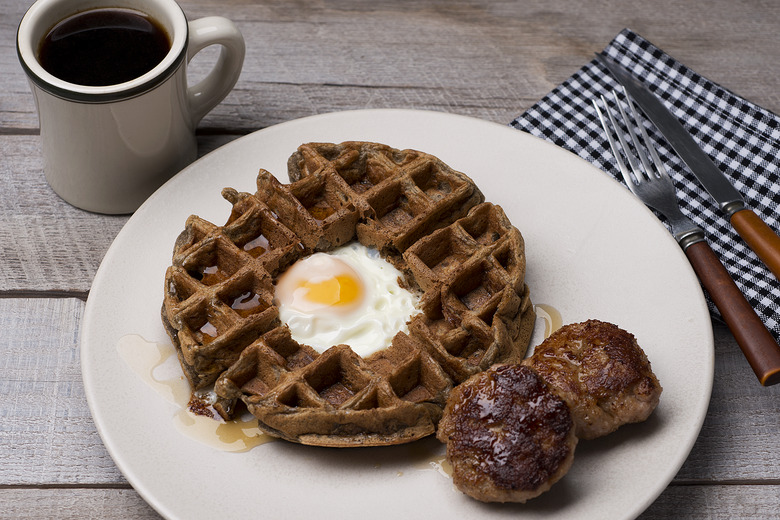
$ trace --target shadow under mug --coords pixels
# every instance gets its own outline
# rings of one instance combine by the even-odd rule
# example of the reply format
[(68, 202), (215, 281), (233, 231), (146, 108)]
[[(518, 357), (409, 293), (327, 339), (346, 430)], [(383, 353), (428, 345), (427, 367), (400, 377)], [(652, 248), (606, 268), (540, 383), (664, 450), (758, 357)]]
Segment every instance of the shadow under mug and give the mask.
[[(231, 21), (221, 17), (207, 17), (188, 22), (180, 6), (173, 0), (38, 0), (26, 13), (20, 23), (17, 35), (17, 54), (31, 86), (39, 117), (45, 176), (52, 189), (68, 203), (89, 211), (111, 214), (132, 213), (163, 183), (197, 157), (196, 127), (200, 120), (230, 92), (239, 77), (244, 60), (245, 46), (242, 35)], [(38, 47), (49, 30), (58, 22), (77, 12), (103, 7), (132, 9), (150, 15), (166, 30), (172, 46), (161, 62), (146, 74), (120, 84), (105, 86), (83, 86), (64, 81), (47, 72), (37, 60)], [(211, 45), (221, 45), (221, 51), (210, 73), (192, 87), (187, 84), (186, 65), (196, 53)]]

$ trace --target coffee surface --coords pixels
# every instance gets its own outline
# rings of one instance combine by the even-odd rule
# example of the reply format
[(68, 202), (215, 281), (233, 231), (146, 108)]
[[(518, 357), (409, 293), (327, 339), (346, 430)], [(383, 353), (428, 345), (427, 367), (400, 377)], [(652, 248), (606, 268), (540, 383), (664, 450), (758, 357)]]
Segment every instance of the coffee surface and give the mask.
[(39, 62), (45, 70), (58, 78), (74, 84), (90, 86), (104, 86), (122, 83), (141, 76), (159, 64), (168, 52), (171, 44), (167, 33), (156, 20), (141, 12), (127, 9), (105, 8), (85, 11), (66, 18), (58, 23), (47, 33), (39, 48)]

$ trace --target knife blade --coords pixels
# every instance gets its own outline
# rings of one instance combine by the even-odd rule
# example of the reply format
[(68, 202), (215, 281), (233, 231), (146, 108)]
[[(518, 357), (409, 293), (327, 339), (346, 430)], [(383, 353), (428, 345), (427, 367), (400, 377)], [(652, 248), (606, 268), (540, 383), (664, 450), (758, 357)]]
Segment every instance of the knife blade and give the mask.
[(775, 276), (780, 281), (780, 236), (770, 227), (751, 209), (747, 207), (742, 196), (712, 160), (700, 147), (680, 122), (652, 92), (637, 78), (615, 61), (603, 54), (597, 53), (597, 59), (626, 89), (639, 106), (697, 178), (707, 191), (717, 202), (720, 209), (737, 232)]

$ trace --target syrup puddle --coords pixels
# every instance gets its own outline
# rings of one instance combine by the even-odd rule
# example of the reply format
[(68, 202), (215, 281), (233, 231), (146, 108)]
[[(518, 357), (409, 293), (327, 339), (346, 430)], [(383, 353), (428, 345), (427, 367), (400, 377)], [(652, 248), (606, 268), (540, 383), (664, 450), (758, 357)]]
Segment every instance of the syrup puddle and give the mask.
[(231, 421), (224, 421), (192, 413), (188, 407), (191, 395), (190, 387), (183, 375), (177, 358), (175, 349), (172, 345), (150, 342), (137, 335), (128, 335), (121, 338), (117, 345), (117, 352), (129, 368), (162, 397), (179, 408), (172, 418), (174, 425), (178, 431), (187, 437), (218, 450), (232, 452), (245, 452), (259, 445), (276, 439), (260, 432), (257, 427), (257, 419), (248, 414)]
[(548, 338), (552, 333), (561, 328), (563, 324), (560, 312), (552, 306), (545, 304), (535, 304), (534, 308), (536, 312), (537, 318), (542, 320), (545, 326), (544, 333), (544, 339)]
[(450, 478), (452, 477), (452, 465), (448, 462), (444, 453), (434, 455), (430, 456), (415, 465), (415, 469), (420, 470), (430, 470), (432, 469), (444, 476)]
[(219, 450), (233, 452), (245, 452), (257, 446), (276, 439), (258, 431), (256, 418), (239, 418), (227, 422), (200, 415), (194, 414), (186, 408), (182, 408), (173, 416), (173, 421), (178, 431), (195, 440)]

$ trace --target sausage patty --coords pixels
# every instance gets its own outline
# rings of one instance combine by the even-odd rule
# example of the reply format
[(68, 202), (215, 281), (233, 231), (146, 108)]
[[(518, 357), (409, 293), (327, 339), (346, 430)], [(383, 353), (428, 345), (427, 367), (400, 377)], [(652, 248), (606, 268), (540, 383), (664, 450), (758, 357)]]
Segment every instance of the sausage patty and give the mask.
[(536, 348), (532, 356), (523, 361), (524, 365), (532, 367), (570, 407), (575, 424), (577, 436), (582, 439), (591, 439), (611, 433), (624, 424), (643, 421), (648, 418), (658, 404), (662, 388), (653, 372), (649, 361), (633, 335), (613, 324), (595, 320), (590, 320), (582, 323), (566, 325), (554, 333)]
[(453, 482), (458, 489), (475, 499), (488, 502), (524, 502), (546, 491), (567, 472), (572, 462), (577, 440), (571, 415), (565, 402), (549, 390), (547, 385), (532, 369), (519, 365), (497, 365), (486, 371), (473, 376), (451, 391), (436, 437), (447, 444), (446, 453), (453, 470)]

